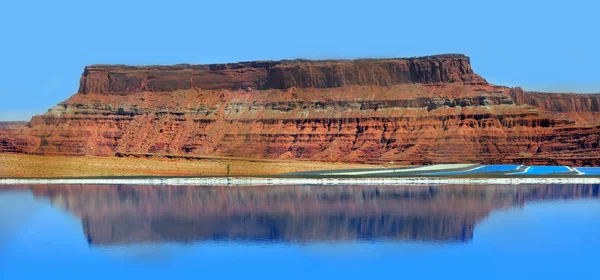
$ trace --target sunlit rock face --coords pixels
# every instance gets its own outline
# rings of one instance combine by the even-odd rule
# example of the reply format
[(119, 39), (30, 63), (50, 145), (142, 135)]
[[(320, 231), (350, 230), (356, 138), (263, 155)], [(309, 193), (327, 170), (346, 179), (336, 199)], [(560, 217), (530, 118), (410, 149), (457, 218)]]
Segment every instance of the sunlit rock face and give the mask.
[(432, 241), (437, 242), (468, 242), (473, 238), (475, 226), (494, 210), (520, 206), (533, 201), (598, 197), (600, 187), (595, 185), (475, 186), (326, 186), (276, 186), (233, 188), (229, 187), (177, 186), (83, 186), (66, 185), (62, 186), (28, 186), (36, 196), (48, 199), (56, 206), (62, 207), (80, 218), (89, 243), (97, 245), (156, 242), (186, 242), (216, 240), (271, 240), (287, 242), (306, 242), (340, 240), (364, 240), (371, 239)]
[(382, 163), (391, 161), (408, 164), (454, 163), (458, 162), (581, 165), (600, 165), (600, 128), (599, 95), (557, 94), (526, 92), (521, 89), (490, 85), (471, 68), (470, 59), (463, 55), (450, 54), (416, 58), (396, 59), (262, 61), (207, 65), (142, 66), (106, 65), (87, 66), (81, 78), (79, 92), (41, 116), (34, 117), (26, 127), (0, 130), (0, 143), (5, 147), (2, 151), (44, 154), (87, 155), (168, 154), (186, 156), (232, 156), (236, 157)]

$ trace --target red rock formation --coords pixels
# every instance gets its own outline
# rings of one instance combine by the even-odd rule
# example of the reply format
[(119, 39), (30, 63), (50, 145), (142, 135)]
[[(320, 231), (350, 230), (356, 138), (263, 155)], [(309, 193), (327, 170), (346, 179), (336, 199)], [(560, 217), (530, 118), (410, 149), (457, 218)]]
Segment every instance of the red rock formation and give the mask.
[(0, 121), (0, 129), (7, 129), (21, 127), (27, 125), (27, 122), (21, 121)]
[(195, 88), (208, 90), (219, 89), (285, 89), (294, 87), (301, 88), (328, 88), (358, 85), (367, 85), (388, 86), (409, 83), (444, 83), (449, 82), (486, 83), (484, 79), (473, 73), (470, 64), (469, 58), (463, 55), (441, 55), (436, 56), (401, 59), (326, 60), (322, 61), (298, 60), (244, 62), (238, 63), (203, 65), (147, 66), (143, 67), (116, 65), (94, 65), (86, 67), (80, 82), (79, 93), (131, 93), (143, 91), (152, 91), (159, 92), (190, 89)]
[(519, 89), (491, 85), (472, 71), (468, 57), (461, 55), (441, 55), (422, 58), (363, 60), (252, 62), (212, 65), (188, 65), (139, 67), (121, 66), (90, 66), (84, 71), (79, 92), (44, 115), (34, 117), (27, 128), (20, 128), (17, 134), (33, 138), (21, 151), (42, 154), (93, 155), (109, 155), (134, 153), (145, 154), (150, 153), (188, 155), (204, 155), (359, 162), (393, 162), (416, 164), (461, 162), (506, 163), (518, 162), (548, 164), (600, 165), (599, 95), (551, 94), (525, 92)]
[(526, 92), (519, 88), (515, 88), (510, 91), (511, 97), (519, 104), (527, 104), (536, 107), (542, 111), (552, 113), (557, 116), (583, 124), (600, 125), (600, 94), (577, 94)]
[(0, 122), (0, 153), (14, 153), (33, 152), (32, 146), (38, 147), (40, 143), (37, 138), (32, 136), (28, 135), (24, 129), (28, 122), (20, 122), (16, 121), (14, 122)]

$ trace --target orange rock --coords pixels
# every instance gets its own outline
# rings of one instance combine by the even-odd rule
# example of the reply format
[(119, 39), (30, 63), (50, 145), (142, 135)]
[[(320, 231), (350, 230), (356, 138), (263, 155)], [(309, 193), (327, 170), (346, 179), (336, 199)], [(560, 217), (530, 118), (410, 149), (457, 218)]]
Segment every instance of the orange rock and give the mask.
[(305, 60), (232, 63), (220, 65), (188, 65), (139, 67), (123, 66), (86, 66), (79, 92), (43, 115), (34, 117), (27, 127), (0, 129), (0, 143), (4, 143), (1, 152), (20, 152), (42, 154), (90, 155), (113, 155), (117, 153), (140, 153), (179, 154), (358, 162), (392, 162), (412, 164), (426, 164), (459, 162), (600, 165), (600, 130), (599, 95), (552, 94), (525, 92), (521, 89), (490, 85), (472, 71), (468, 57), (461, 55), (442, 55), (422, 58), (333, 61), (309, 61)]

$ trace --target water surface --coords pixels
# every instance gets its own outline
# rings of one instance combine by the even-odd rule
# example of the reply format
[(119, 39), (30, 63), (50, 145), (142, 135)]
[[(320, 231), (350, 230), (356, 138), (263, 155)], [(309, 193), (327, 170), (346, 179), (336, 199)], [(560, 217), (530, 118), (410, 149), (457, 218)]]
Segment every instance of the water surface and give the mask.
[(294, 279), (319, 278), (339, 279), (348, 278), (491, 279), (588, 278), (599, 273), (600, 253), (600, 206), (599, 185), (460, 186), (282, 186), (248, 187), (89, 185), (38, 186), (0, 187), (0, 279), (31, 278), (56, 279), (129, 279), (186, 277), (213, 279), (271, 278)]

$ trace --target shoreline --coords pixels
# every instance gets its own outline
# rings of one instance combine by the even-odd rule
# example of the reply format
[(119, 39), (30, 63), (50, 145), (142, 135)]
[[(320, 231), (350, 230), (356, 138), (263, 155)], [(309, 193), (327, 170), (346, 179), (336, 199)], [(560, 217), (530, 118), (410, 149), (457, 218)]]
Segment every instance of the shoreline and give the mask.
[(243, 186), (266, 185), (380, 185), (388, 184), (411, 185), (455, 185), (472, 184), (479, 185), (494, 184), (507, 185), (530, 184), (600, 184), (600, 178), (596, 177), (590, 178), (475, 178), (441, 178), (429, 177), (381, 178), (267, 178), (245, 177), (234, 177), (230, 178), (222, 177), (205, 177), (203, 178), (155, 178), (133, 179), (20, 179), (0, 179), (0, 187), (3, 185), (76, 185), (83, 184), (106, 185), (118, 185), (122, 184), (137, 185), (182, 185), (215, 186)]

